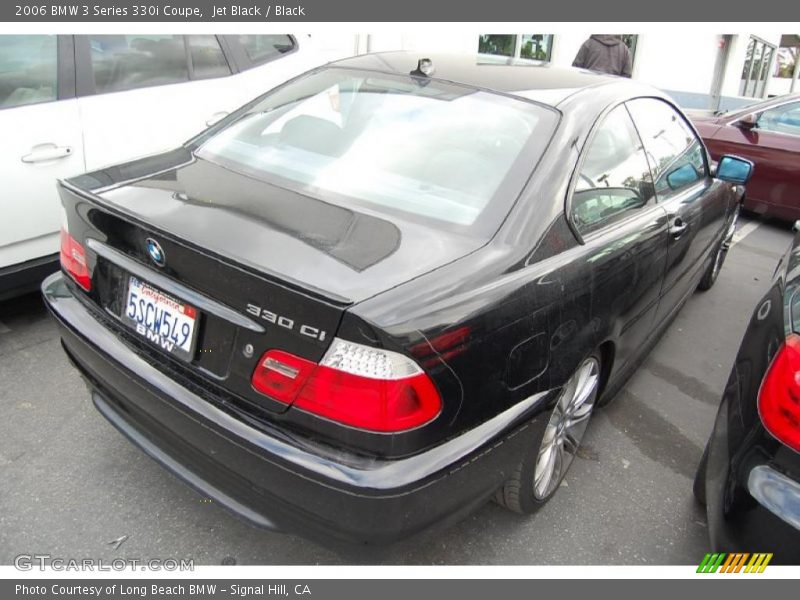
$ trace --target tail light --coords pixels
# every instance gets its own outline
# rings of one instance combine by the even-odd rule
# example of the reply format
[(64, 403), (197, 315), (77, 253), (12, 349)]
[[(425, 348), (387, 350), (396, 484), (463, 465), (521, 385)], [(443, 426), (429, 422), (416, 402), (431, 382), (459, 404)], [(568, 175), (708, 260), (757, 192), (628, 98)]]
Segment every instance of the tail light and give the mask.
[(86, 260), (86, 253), (84, 247), (67, 232), (66, 229), (61, 229), (61, 238), (60, 263), (65, 270), (76, 282), (81, 287), (87, 291), (91, 291), (91, 281)]
[(765, 428), (777, 439), (800, 453), (800, 335), (790, 334), (773, 359), (762, 382), (758, 397), (758, 411)]
[(441, 410), (441, 399), (435, 386), (426, 373), (413, 361), (404, 355), (341, 340), (336, 338), (319, 364), (282, 351), (270, 350), (261, 359), (253, 374), (252, 385), (256, 390), (277, 400), (317, 415), (352, 427), (379, 432), (398, 432), (415, 428), (433, 420)]

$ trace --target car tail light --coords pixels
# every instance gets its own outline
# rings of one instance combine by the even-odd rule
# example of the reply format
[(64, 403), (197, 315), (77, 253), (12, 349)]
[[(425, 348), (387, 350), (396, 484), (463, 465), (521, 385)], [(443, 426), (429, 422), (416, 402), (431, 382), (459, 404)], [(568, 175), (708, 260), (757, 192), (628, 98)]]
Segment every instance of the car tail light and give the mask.
[(61, 229), (61, 238), (60, 263), (65, 270), (76, 282), (81, 287), (87, 291), (91, 291), (91, 281), (86, 260), (86, 255), (84, 247), (67, 232), (66, 229)]
[(800, 335), (790, 334), (773, 359), (762, 382), (758, 397), (758, 411), (765, 428), (777, 439), (800, 453)]
[(397, 432), (416, 428), (434, 419), (441, 410), (441, 399), (435, 386), (428, 376), (414, 361), (403, 355), (334, 338), (331, 346), (319, 364), (282, 351), (270, 350), (261, 359), (253, 375), (252, 384), (256, 390), (278, 400), (314, 414), (352, 427), (379, 432)]

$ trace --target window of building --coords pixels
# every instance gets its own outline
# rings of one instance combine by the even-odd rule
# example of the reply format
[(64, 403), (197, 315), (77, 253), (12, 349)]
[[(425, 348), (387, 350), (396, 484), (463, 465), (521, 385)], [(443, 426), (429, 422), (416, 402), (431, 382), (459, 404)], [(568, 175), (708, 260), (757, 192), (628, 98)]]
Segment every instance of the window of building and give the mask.
[(774, 71), (773, 76), (779, 78), (792, 78), (794, 74), (800, 50), (800, 34), (786, 34), (781, 37), (780, 45), (777, 51)]
[(631, 59), (632, 65), (635, 60), (637, 47), (638, 43), (638, 34), (620, 34), (623, 41), (629, 49), (631, 53)]
[(549, 34), (523, 34), (519, 35), (503, 34), (483, 34), (479, 36), (478, 47), (478, 53), (505, 56), (514, 58), (533, 59), (543, 61), (550, 61), (554, 36)]
[(0, 108), (8, 108), (30, 104), (52, 101), (57, 98), (57, 39), (55, 35), (2, 35), (0, 39)]
[(748, 43), (739, 91), (740, 96), (763, 98), (765, 94), (766, 85), (770, 72), (770, 67), (777, 50), (775, 46), (755, 37), (751, 36)]

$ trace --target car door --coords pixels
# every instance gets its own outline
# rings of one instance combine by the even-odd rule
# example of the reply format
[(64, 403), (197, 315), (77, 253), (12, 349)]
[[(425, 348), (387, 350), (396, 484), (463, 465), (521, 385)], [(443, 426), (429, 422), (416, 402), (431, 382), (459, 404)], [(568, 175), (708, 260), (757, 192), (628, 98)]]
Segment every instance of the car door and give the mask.
[(92, 169), (173, 148), (203, 130), (236, 102), (237, 95), (230, 90), (230, 77), (232, 70), (216, 36), (212, 35), (165, 35), (161, 34), (105, 35), (76, 36), (78, 100), (83, 121), (87, 169)]
[(56, 185), (56, 179), (75, 175), (84, 170), (81, 129), (78, 106), (74, 94), (74, 78), (71, 36), (25, 35), (0, 35), (0, 129), (2, 136), (0, 147), (0, 171), (3, 176), (3, 191), (0, 197), (0, 268), (48, 259), (58, 252), (61, 215)]
[(666, 101), (656, 98), (639, 98), (628, 102), (627, 106), (638, 130), (651, 167), (657, 200), (667, 213), (669, 238), (666, 270), (656, 319), (658, 323), (669, 317), (687, 295), (694, 291), (706, 265), (706, 259), (714, 249), (727, 216), (728, 198), (726, 185), (710, 177), (705, 149), (701, 141), (684, 117)]
[(615, 364), (623, 366), (635, 357), (652, 332), (665, 268), (668, 241), (666, 212), (655, 202), (651, 172), (637, 132), (623, 103), (609, 112), (595, 127), (583, 151), (577, 169), (569, 205), (570, 221), (582, 238), (586, 263), (591, 269), (591, 317), (595, 323), (611, 323), (610, 335), (617, 339)]

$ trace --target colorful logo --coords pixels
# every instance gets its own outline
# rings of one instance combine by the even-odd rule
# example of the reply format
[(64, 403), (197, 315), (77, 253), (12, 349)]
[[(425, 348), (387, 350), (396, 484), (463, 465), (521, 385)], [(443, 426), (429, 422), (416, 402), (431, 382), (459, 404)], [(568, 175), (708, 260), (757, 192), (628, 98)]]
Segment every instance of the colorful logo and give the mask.
[(773, 553), (712, 553), (707, 553), (704, 557), (697, 569), (696, 573), (737, 573), (741, 572), (746, 573), (763, 573), (773, 556)]
[(146, 238), (146, 245), (148, 253), (153, 262), (158, 266), (163, 267), (165, 264), (165, 254), (163, 250), (158, 242), (152, 238)]

